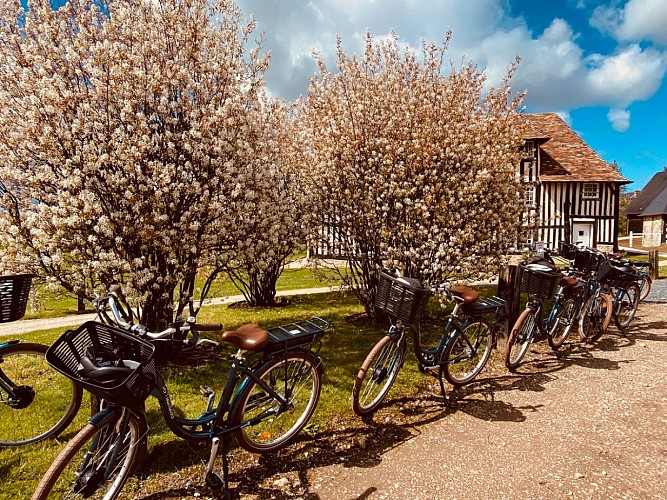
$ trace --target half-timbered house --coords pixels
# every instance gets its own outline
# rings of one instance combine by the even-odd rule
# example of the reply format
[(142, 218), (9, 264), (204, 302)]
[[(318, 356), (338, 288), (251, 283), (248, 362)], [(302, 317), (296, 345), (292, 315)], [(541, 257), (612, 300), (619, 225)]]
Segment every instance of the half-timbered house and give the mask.
[(562, 241), (611, 250), (617, 248), (620, 192), (621, 186), (630, 182), (611, 165), (605, 161), (555, 113), (524, 114), (525, 124), (525, 143), (518, 173), (523, 187), (522, 197), (525, 206), (523, 238), (528, 241), (519, 241), (519, 245), (539, 240), (554, 249)]

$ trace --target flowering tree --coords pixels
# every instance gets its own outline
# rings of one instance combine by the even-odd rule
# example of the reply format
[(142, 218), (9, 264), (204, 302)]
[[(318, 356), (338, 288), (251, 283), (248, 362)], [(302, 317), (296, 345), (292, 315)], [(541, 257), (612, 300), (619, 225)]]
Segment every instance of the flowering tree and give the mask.
[(120, 280), (142, 307), (141, 322), (154, 329), (172, 320), (174, 301), (184, 304), (192, 292), (195, 275), (203, 263), (214, 261), (210, 254), (239, 246), (249, 226), (238, 224), (276, 180), (276, 174), (257, 160), (256, 122), (264, 111), (262, 76), (269, 59), (259, 56), (259, 46), (248, 47), (255, 23), (245, 22), (232, 0), (165, 0), (157, 3), (140, 0), (73, 0), (53, 11), (48, 0), (35, 0), (25, 11), (18, 0), (0, 1), (0, 204), (0, 231), (4, 238), (4, 267), (29, 266), (78, 295), (92, 296), (94, 286)]
[(302, 224), (303, 198), (294, 164), (299, 152), (290, 148), (290, 138), (295, 125), (289, 118), (287, 105), (274, 100), (264, 103), (253, 121), (255, 156), (255, 162), (247, 167), (254, 169), (256, 190), (251, 206), (238, 212), (243, 214), (235, 223), (238, 231), (245, 236), (231, 248), (216, 254), (216, 266), (225, 271), (250, 304), (256, 306), (275, 306), (276, 283), (289, 256), (294, 253), (296, 246), (303, 244), (307, 234), (306, 226)]
[(347, 277), (371, 315), (377, 281), (377, 270), (387, 259), (402, 268), (406, 274), (432, 282), (465, 272), (473, 274), (488, 270), (515, 238), (518, 220), (516, 168), (519, 148), (522, 143), (517, 111), (521, 97), (512, 97), (509, 82), (514, 66), (509, 71), (499, 88), (484, 91), (485, 76), (471, 62), (444, 74), (443, 60), (449, 41), (449, 33), (443, 45), (423, 44), (421, 58), (410, 50), (401, 48), (395, 35), (384, 41), (375, 41), (368, 33), (364, 57), (346, 56), (338, 40), (337, 72), (333, 72), (319, 59), (320, 74), (311, 83), (306, 101), (302, 103), (301, 135), (298, 140), (304, 144), (312, 193), (317, 196), (319, 223), (337, 226), (339, 239), (345, 247), (349, 266)]

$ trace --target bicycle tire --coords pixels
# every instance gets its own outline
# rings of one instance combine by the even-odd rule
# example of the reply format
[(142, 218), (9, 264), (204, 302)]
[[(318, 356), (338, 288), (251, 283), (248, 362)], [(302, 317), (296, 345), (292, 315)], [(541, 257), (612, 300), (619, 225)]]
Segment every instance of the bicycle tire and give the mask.
[(575, 302), (573, 298), (567, 297), (559, 306), (559, 310), (556, 312), (554, 325), (549, 332), (548, 337), (548, 341), (551, 348), (555, 351), (559, 349), (564, 343), (568, 337), (574, 320), (575, 310)]
[(640, 293), (639, 288), (635, 283), (624, 289), (620, 289), (621, 299), (617, 303), (614, 313), (614, 317), (617, 327), (622, 330), (629, 326), (635, 316), (640, 299)]
[(402, 366), (405, 356), (405, 344), (401, 339), (387, 335), (376, 343), (367, 356), (357, 374), (352, 391), (352, 408), (357, 415), (363, 417), (376, 411), (391, 388)]
[(251, 379), (244, 385), (235, 398), (233, 405), (231, 422), (232, 426), (256, 419), (265, 414), (268, 418), (261, 418), (256, 423), (240, 427), (235, 433), (238, 444), (248, 451), (255, 453), (263, 453), (273, 451), (288, 445), (308, 422), (313, 413), (319, 399), (321, 389), (322, 371), (321, 359), (310, 352), (296, 350), (283, 357), (279, 356), (260, 367), (255, 374), (282, 396), (287, 395), (288, 409), (272, 414), (279, 402), (268, 394), (258, 383)]
[(648, 274), (644, 274), (641, 281), (641, 285), (639, 286), (640, 290), (640, 302), (644, 301), (648, 296), (651, 290), (652, 284), (652, 279)]
[[(56, 458), (42, 478), (31, 500), (94, 498), (102, 498), (110, 500), (118, 497), (125, 483), (138, 463), (146, 433), (145, 422), (129, 410), (123, 409), (118, 418), (111, 418), (99, 425), (88, 424), (71, 440)], [(108, 458), (112, 460), (110, 476), (105, 479)]]
[(521, 314), (516, 321), (508, 338), (505, 353), (505, 365), (511, 371), (516, 369), (525, 355), (534, 337), (534, 330), (537, 326), (535, 316), (535, 311), (527, 307)]
[(588, 298), (584, 304), (579, 321), (579, 332), (581, 341), (588, 343), (596, 342), (607, 329), (611, 320), (613, 310), (613, 306), (611, 298), (608, 294), (602, 292), (597, 295), (593, 295)]
[(12, 382), (23, 396), (9, 404), (7, 394), (0, 388), (0, 396), (3, 400), (0, 404), (0, 448), (20, 446), (34, 443), (57, 436), (67, 428), (78, 412), (82, 397), (82, 388), (49, 366), (45, 359), (46, 345), (20, 342), (2, 349), (0, 353), (0, 369)]
[(489, 323), (483, 319), (478, 319), (468, 324), (449, 341), (443, 354), (442, 365), (444, 378), (451, 384), (455, 386), (461, 386), (472, 382), (484, 368), (491, 354), (493, 343), (493, 337)]

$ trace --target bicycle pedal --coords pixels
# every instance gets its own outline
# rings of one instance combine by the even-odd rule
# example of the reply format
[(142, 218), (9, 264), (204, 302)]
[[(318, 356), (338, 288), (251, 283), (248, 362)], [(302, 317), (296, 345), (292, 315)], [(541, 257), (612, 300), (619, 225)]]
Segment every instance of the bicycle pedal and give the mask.
[(205, 481), (208, 487), (212, 489), (221, 489), (224, 484), (223, 480), (217, 473), (213, 472), (206, 473)]
[(210, 387), (206, 386), (200, 386), (199, 389), (200, 394), (205, 397), (210, 397), (210, 395), (214, 394), (214, 392)]

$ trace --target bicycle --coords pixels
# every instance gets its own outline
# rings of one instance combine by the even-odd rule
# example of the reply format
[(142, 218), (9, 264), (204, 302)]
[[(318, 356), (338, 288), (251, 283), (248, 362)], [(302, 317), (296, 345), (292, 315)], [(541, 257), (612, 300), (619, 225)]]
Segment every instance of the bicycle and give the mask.
[[(15, 447), (31, 444), (60, 435), (67, 428), (74, 418), (81, 404), (82, 390), (77, 385), (48, 366), (45, 357), (48, 346), (42, 344), (22, 342), (18, 338), (0, 343), (0, 447)], [(33, 275), (24, 274), (0, 277), (0, 322), (16, 321), (24, 315)]]
[[(520, 364), (530, 345), (537, 337), (538, 333), (547, 338), (550, 346), (555, 352), (561, 347), (567, 338), (572, 325), (575, 312), (575, 300), (565, 291), (577, 285), (578, 280), (571, 277), (564, 277), (561, 272), (544, 265), (522, 263), (519, 267), (520, 272), (519, 283), (520, 290), (527, 293), (529, 297), (525, 309), (518, 317), (509, 334), (505, 352), (505, 365), (510, 370), (515, 370)], [(544, 300), (554, 298), (554, 302), (547, 317), (543, 318), (545, 309)]]
[[(176, 416), (167, 387), (155, 362), (156, 346), (144, 338), (113, 326), (97, 322), (87, 322), (76, 330), (65, 332), (47, 352), (47, 361), (64, 375), (80, 384), (101, 400), (101, 410), (89, 420), (87, 426), (68, 443), (41, 480), (32, 499), (57, 498), (87, 498), (93, 495), (111, 499), (118, 495), (146, 448), (147, 426), (143, 403), (150, 394), (156, 397), (168, 428), (177, 436), (190, 442), (210, 444), (211, 450), (205, 477), (207, 485), (213, 488), (223, 487), (228, 495), (228, 451), (231, 433), (245, 450), (257, 453), (269, 452), (288, 445), (308, 422), (319, 399), (323, 370), (319, 351), (324, 333), (331, 326), (324, 319), (313, 318), (264, 330), (253, 323), (222, 334), (221, 340), (236, 347), (223, 391), (216, 406), (214, 390), (203, 386), (200, 391), (207, 399), (205, 409), (197, 418), (189, 419)], [(197, 324), (190, 303), (191, 315), (182, 325), (190, 334), (182, 343), (193, 346), (215, 342), (197, 337), (200, 331), (221, 331), (221, 324)], [(212, 470), (222, 438), (223, 478)]]
[[(497, 333), (505, 315), (505, 301), (497, 297), (479, 299), (479, 293), (466, 286), (451, 286), (441, 285), (429, 291), (418, 279), (399, 277), (396, 270), (381, 269), (375, 304), (376, 309), (387, 313), (391, 323), (386, 335), (377, 342), (364, 360), (355, 380), (352, 392), (352, 405), (354, 413), (363, 417), (375, 412), (390, 390), (405, 360), (407, 330), (412, 331), (414, 351), (420, 371), (424, 373), (437, 371), (443, 398), (447, 401), (443, 377), (455, 387), (470, 383), (484, 368), (496, 343)], [(454, 310), (448, 315), (437, 346), (432, 348), (422, 348), (419, 318), (428, 301), (432, 291), (441, 292), (445, 298), (455, 302)], [(463, 319), (459, 318), (459, 312), (463, 312)]]
[(600, 280), (599, 268), (601, 263), (606, 260), (604, 254), (598, 251), (565, 244), (562, 248), (562, 255), (572, 261), (571, 270), (580, 278), (584, 285), (580, 292), (580, 306), (572, 320), (578, 319), (578, 329), (581, 342), (591, 343), (598, 339), (608, 328), (612, 317), (612, 298), (602, 286)]
[(639, 289), (640, 295), (639, 301), (641, 302), (645, 300), (650, 293), (652, 286), (652, 279), (646, 269), (650, 266), (648, 261), (632, 261), (628, 259), (623, 259), (623, 253), (617, 253), (609, 256), (610, 263), (626, 272), (635, 273), (636, 277), (635, 281)]
[(612, 307), (611, 309), (615, 323), (617, 327), (623, 335), (627, 337), (626, 329), (634, 318), (641, 296), (640, 288), (638, 284), (639, 275), (630, 268), (620, 268), (612, 265), (610, 261), (605, 261), (601, 266), (600, 272), (601, 276), (600, 280), (609, 292), (609, 294), (612, 298)]

